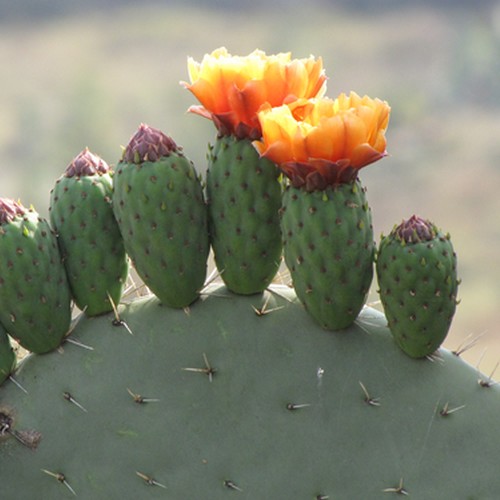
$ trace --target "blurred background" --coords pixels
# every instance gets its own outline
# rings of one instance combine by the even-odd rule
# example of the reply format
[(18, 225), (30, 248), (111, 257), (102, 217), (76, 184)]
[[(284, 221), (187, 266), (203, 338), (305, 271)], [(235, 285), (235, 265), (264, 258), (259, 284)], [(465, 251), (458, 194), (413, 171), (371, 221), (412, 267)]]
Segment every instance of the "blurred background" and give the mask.
[[(387, 136), (390, 156), (363, 170), (360, 177), (368, 189), (377, 242), (381, 233), (388, 233), (393, 225), (415, 213), (430, 219), (451, 235), (459, 260), (461, 301), (445, 346), (453, 350), (477, 335), (483, 337), (463, 357), (489, 375), (500, 358), (500, 329), (497, 322), (500, 297), (500, 2), (483, 0), (376, 0), (273, 0), (213, 0), (143, 1), (111, 0), (0, 0), (0, 196), (18, 199), (48, 217), (49, 191), (72, 159), (86, 146), (115, 166), (124, 146), (142, 121), (173, 136), (201, 172), (206, 169), (206, 146), (216, 136), (212, 122), (185, 112), (196, 100), (178, 82), (188, 79), (186, 62), (188, 55), (198, 60), (219, 46), (226, 46), (232, 54), (245, 55), (257, 48), (271, 53), (292, 51), (293, 57), (322, 56), (329, 79), (327, 95), (333, 97), (350, 90), (387, 100), (393, 108)], [(370, 301), (378, 300), (374, 283)]]

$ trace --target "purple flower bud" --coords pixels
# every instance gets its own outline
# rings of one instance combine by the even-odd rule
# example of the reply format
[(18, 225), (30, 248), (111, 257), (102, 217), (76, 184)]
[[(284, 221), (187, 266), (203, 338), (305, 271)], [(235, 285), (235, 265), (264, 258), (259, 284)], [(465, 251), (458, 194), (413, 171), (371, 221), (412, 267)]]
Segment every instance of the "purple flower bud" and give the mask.
[(406, 244), (429, 241), (435, 238), (437, 233), (437, 230), (434, 224), (427, 220), (415, 215), (414, 215), (407, 220), (403, 220), (401, 224), (393, 229), (394, 236)]
[(162, 157), (168, 156), (173, 152), (179, 149), (174, 140), (159, 130), (141, 123), (138, 130), (131, 139), (124, 152), (122, 161), (133, 163), (142, 163), (147, 161), (154, 162), (158, 160)]
[(104, 160), (90, 152), (88, 148), (86, 148), (78, 155), (77, 155), (67, 167), (65, 173), (65, 177), (75, 177), (90, 176), (98, 174), (106, 174), (109, 170), (109, 166)]
[(23, 215), (26, 213), (26, 209), (19, 203), (11, 199), (5, 198), (0, 198), (0, 225), (10, 222), (18, 215)]

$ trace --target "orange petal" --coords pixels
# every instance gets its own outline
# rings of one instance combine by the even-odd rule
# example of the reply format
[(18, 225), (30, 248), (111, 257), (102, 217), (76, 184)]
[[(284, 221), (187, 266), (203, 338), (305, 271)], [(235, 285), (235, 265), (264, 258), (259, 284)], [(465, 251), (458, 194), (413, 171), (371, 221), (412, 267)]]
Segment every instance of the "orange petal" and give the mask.
[(234, 86), (228, 91), (228, 102), (230, 106), (234, 111), (239, 120), (245, 123), (249, 124), (253, 123), (256, 118), (256, 114), (263, 102), (265, 102), (267, 92), (265, 84), (263, 81), (255, 80), (246, 83), (243, 89), (241, 90)]
[(203, 106), (214, 116), (224, 115), (224, 126), (227, 131), (228, 117), (234, 120), (233, 129), (240, 128), (242, 123), (248, 125), (247, 129), (253, 133), (258, 129), (258, 120), (256, 114), (261, 107), (267, 103), (277, 107), (298, 98), (311, 97), (324, 90), (326, 78), (323, 71), (321, 59), (315, 60), (312, 56), (308, 59), (292, 60), (290, 53), (282, 53), (268, 57), (263, 51), (257, 50), (245, 57), (231, 56), (223, 46), (204, 57), (200, 64), (188, 57), (188, 70), (192, 85), (185, 85), (198, 99)]
[(345, 157), (346, 128), (345, 123), (341, 116), (335, 115), (328, 118), (321, 122), (320, 130), (321, 130), (325, 140), (331, 144), (331, 152), (329, 156), (317, 156), (319, 157), (332, 162), (336, 162)]
[(287, 94), (286, 73), (285, 66), (276, 61), (272, 61), (265, 69), (264, 80), (266, 88), (266, 101), (272, 106), (279, 106), (283, 104), (283, 101)]
[(194, 83), (186, 87), (187, 89), (191, 91), (202, 105), (207, 109), (212, 112), (222, 112), (227, 110), (224, 107), (224, 103), (220, 101), (220, 95), (213, 86), (211, 82), (203, 79), (199, 79)]
[(365, 123), (354, 113), (350, 112), (342, 113), (342, 118), (344, 122), (345, 131), (344, 148), (343, 158), (349, 158), (354, 149), (359, 145), (366, 142), (367, 134), (367, 129)]
[(290, 161), (293, 157), (290, 147), (290, 143), (283, 141), (277, 141), (270, 144), (265, 151), (261, 152), (261, 156), (264, 156), (278, 165)]
[(308, 89), (306, 94), (304, 97), (310, 98), (317, 97), (322, 97), (326, 90), (326, 76), (323, 69), (323, 62), (321, 57), (315, 61), (312, 57), (305, 62), (306, 70), (308, 74)]
[(307, 97), (308, 79), (308, 75), (304, 65), (300, 60), (293, 60), (286, 68), (286, 80), (288, 89), (287, 94), (296, 96), (298, 98)]
[(382, 158), (384, 155), (370, 146), (370, 145), (365, 143), (358, 146), (352, 151), (350, 161), (351, 165), (357, 169), (361, 168)]
[(327, 123), (326, 120), (323, 126), (313, 127), (308, 133), (305, 139), (307, 149), (309, 158), (333, 159), (335, 150), (334, 143), (334, 138), (337, 131), (334, 123)]
[(188, 112), (199, 115), (206, 118), (211, 119), (212, 119), (212, 113), (207, 110), (207, 109), (200, 105), (193, 105), (188, 108)]

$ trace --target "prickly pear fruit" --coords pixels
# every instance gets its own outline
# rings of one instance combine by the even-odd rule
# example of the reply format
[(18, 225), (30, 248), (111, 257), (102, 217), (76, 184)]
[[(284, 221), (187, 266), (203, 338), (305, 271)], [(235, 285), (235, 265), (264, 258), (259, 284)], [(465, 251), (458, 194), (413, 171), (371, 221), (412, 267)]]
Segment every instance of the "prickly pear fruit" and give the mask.
[(140, 277), (163, 304), (176, 308), (186, 307), (196, 300), (205, 281), (209, 248), (206, 205), (200, 180), (192, 163), (172, 139), (160, 131), (146, 125), (141, 125), (137, 132), (130, 140), (116, 169), (114, 180), (113, 209), (125, 243), (126, 249)]
[(261, 292), (270, 284), (278, 270), (280, 264), (282, 247), (280, 229), (279, 212), (281, 205), (281, 186), (278, 179), (279, 171), (270, 160), (260, 157), (248, 138), (241, 139), (231, 136), (218, 136), (214, 146), (210, 147), (207, 175), (207, 198), (211, 239), (216, 265), (226, 286), (235, 293), (247, 295)]
[(69, 328), (71, 319), (70, 296), (69, 287), (59, 251), (56, 237), (49, 225), (33, 208), (26, 209), (21, 204), (9, 199), (0, 199), (0, 321), (9, 334), (19, 342), (25, 349), (37, 353), (47, 352), (59, 346)]
[(50, 221), (58, 236), (58, 241), (73, 298), (77, 306), (91, 316), (109, 312), (120, 300), (128, 272), (128, 263), (123, 241), (113, 212), (112, 201), (112, 179), (109, 167), (104, 160), (93, 154), (86, 147), (68, 166), (65, 172), (57, 181), (51, 193), (50, 212)]
[(290, 272), (297, 295), (313, 318), (323, 327), (330, 330), (338, 330), (346, 328), (354, 322), (364, 304), (373, 278), (374, 241), (370, 207), (366, 201), (365, 190), (358, 179), (352, 182), (331, 185), (322, 190), (308, 190), (303, 187), (287, 186), (283, 198), (282, 227), (285, 261)]
[(401, 349), (412, 358), (421, 358), (431, 354), (442, 344), (448, 332), (457, 305), (457, 259), (449, 235), (445, 235), (431, 222), (414, 215), (394, 228), (388, 236), (382, 236), (377, 255), (376, 267), (380, 296), (392, 335)]
[(5, 330), (0, 323), (0, 386), (4, 380), (9, 377), (14, 368), (16, 364), (16, 357), (11, 345), (9, 338)]

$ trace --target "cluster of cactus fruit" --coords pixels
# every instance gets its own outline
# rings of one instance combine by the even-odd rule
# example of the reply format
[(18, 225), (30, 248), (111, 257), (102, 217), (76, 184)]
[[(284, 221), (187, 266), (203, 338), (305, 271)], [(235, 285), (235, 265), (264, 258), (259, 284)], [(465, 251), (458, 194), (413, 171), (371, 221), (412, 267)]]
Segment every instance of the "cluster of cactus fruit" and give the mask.
[[(295, 143), (303, 128), (293, 129), (291, 147), (285, 140), (287, 129), (268, 132), (273, 114), (266, 109), (233, 126), (232, 115), (222, 108), (209, 113), (219, 133), (209, 149), (206, 183), (174, 139), (143, 123), (130, 140), (114, 170), (86, 148), (68, 166), (50, 194), (50, 223), (12, 199), (0, 199), (0, 383), (0, 482), (5, 498), (16, 498), (16, 489), (27, 497), (57, 498), (77, 494), (89, 498), (146, 498), (143, 485), (151, 486), (151, 497), (218, 499), (232, 492), (244, 498), (375, 498), (410, 492), (420, 498), (489, 498), (500, 486), (494, 465), (477, 459), (486, 449), (494, 461), (499, 459), (498, 439), (484, 433), (500, 408), (500, 399), (483, 396), (482, 387), (497, 395), (495, 384), (440, 347), (448, 333), (457, 303), (457, 262), (450, 238), (430, 222), (414, 215), (397, 226), (375, 246), (370, 208), (357, 170), (385, 155), (385, 140), (381, 140), (388, 118), (388, 105), (351, 94), (334, 101), (299, 102), (283, 111), (290, 123), (326, 109), (346, 107), (341, 131), (355, 118), (358, 105), (378, 128), (369, 134), (379, 139), (353, 146), (349, 159), (322, 159), (311, 152), (317, 141), (308, 138), (309, 160), (294, 155), (305, 145)], [(152, 295), (123, 302), (130, 262)], [(385, 316), (365, 306), (375, 269)], [(207, 260), (211, 247), (223, 286), (207, 283)], [(272, 285), (283, 256), (293, 287)], [(442, 466), (450, 452), (470, 469), (470, 474)], [(18, 365), (8, 336), (33, 353)], [(468, 417), (455, 415), (447, 428), (438, 421), (460, 411)], [(20, 467), (30, 478), (29, 485), (18, 484)], [(316, 66), (313, 95), (323, 85)], [(72, 324), (71, 300), (81, 312)], [(243, 89), (235, 103), (251, 102)], [(410, 360), (439, 357), (441, 363)], [(451, 445), (459, 432), (460, 448)], [(389, 461), (379, 459), (388, 449)]]
[[(340, 330), (351, 326), (363, 307), (372, 282), (375, 251), (371, 213), (359, 178), (318, 191), (287, 185), (283, 195), (276, 165), (257, 155), (250, 142), (231, 137), (219, 137), (216, 146), (211, 149), (207, 184), (208, 204), (204, 198), (202, 182), (193, 165), (172, 139), (158, 130), (143, 124), (131, 139), (112, 177), (108, 164), (85, 148), (69, 165), (51, 192), (50, 225), (34, 211), (11, 200), (1, 200), (0, 321), (6, 331), (28, 350), (40, 354), (58, 347), (70, 327), (70, 299), (90, 317), (111, 311), (120, 302), (128, 272), (127, 253), (143, 282), (167, 307), (186, 308), (196, 300), (205, 283), (210, 243), (226, 286), (238, 295), (261, 293), (270, 284), (279, 268), (283, 242), (285, 259), (299, 300), (325, 329)], [(433, 224), (413, 215), (381, 240), (376, 263), (382, 303), (397, 343), (409, 356), (424, 357), (431, 354), (441, 345), (449, 329), (455, 309), (458, 284), (456, 258), (449, 236), (442, 235)]]

